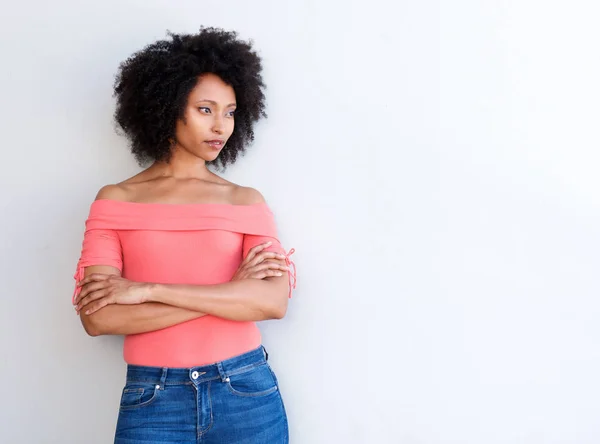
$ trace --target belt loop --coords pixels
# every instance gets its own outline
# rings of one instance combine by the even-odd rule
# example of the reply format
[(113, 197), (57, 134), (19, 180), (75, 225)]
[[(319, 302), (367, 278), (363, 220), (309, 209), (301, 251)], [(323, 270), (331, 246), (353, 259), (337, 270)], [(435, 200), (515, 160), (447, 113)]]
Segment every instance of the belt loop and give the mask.
[(229, 382), (229, 376), (228, 378), (222, 366), (222, 362), (217, 362), (216, 365), (222, 382)]
[(265, 360), (268, 361), (268, 355), (269, 357), (267, 350), (266, 352), (266, 348), (262, 345), (261, 346), (265, 356)]
[(160, 388), (164, 390), (164, 388), (167, 376), (168, 371), (168, 367), (163, 367), (162, 372), (162, 374), (160, 380)]

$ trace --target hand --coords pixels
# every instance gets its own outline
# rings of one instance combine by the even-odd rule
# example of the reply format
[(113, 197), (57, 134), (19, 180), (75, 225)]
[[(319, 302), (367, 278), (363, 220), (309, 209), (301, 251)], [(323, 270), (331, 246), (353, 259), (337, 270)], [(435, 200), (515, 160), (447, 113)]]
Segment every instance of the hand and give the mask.
[(277, 259), (281, 260), (285, 260), (285, 255), (277, 253), (262, 251), (270, 246), (273, 242), (268, 242), (252, 248), (246, 257), (243, 261), (231, 280), (233, 281), (247, 279), (263, 279), (269, 277), (282, 276), (284, 271), (288, 271), (288, 267), (277, 262)]
[(86, 309), (85, 314), (88, 315), (93, 313), (110, 304), (131, 305), (145, 303), (149, 298), (150, 288), (149, 284), (131, 281), (119, 276), (99, 273), (93, 273), (86, 277), (77, 284), (81, 289), (74, 302), (76, 305), (75, 309), (78, 315), (82, 309)]

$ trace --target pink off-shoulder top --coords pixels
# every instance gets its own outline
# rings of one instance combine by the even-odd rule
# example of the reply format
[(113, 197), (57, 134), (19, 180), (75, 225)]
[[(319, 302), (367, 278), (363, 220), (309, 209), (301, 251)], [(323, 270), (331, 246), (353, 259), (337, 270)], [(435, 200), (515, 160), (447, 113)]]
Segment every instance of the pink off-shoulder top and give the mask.
[[(197, 285), (209, 285), (229, 282), (250, 248), (268, 241), (273, 243), (267, 250), (285, 254), (290, 271), (290, 294), (296, 283), (295, 264), (288, 258), (295, 250), (286, 253), (279, 242), (273, 214), (266, 203), (246, 205), (216, 204), (174, 204), (140, 203), (101, 199), (93, 202), (87, 219), (81, 255), (75, 276), (76, 281), (82, 279), (86, 267), (94, 265), (112, 266), (120, 270), (123, 277), (134, 281)], [(125, 336), (123, 355), (128, 364), (167, 367), (190, 367), (214, 363), (249, 351), (261, 345), (260, 332), (254, 322), (232, 321), (210, 315), (156, 331)]]

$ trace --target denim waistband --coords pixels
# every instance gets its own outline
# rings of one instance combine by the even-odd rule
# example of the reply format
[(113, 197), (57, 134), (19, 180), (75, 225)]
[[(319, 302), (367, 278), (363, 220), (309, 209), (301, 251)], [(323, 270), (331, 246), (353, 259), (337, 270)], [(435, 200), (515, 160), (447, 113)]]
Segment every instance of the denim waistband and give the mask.
[(167, 385), (188, 384), (192, 383), (197, 384), (204, 382), (219, 379), (225, 382), (228, 377), (246, 371), (251, 368), (261, 364), (266, 363), (268, 355), (262, 345), (256, 349), (250, 351), (241, 355), (209, 365), (185, 368), (157, 367), (149, 366), (127, 365), (127, 382), (146, 382), (162, 386)]

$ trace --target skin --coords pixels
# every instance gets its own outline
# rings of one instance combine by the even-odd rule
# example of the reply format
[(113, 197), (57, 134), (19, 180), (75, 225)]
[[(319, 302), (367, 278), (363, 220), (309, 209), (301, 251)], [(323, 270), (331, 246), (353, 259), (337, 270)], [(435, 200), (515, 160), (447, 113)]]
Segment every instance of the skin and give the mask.
[[(283, 255), (264, 251), (268, 243), (253, 248), (244, 260), (230, 282), (216, 285), (167, 285), (148, 282), (136, 282), (123, 278), (118, 269), (108, 266), (90, 266), (85, 269), (85, 277), (78, 284), (82, 289), (74, 303), (86, 331), (93, 336), (105, 334), (133, 334), (161, 329), (209, 314), (237, 321), (254, 321), (283, 318), (287, 309), (289, 287), (288, 272)], [(231, 183), (208, 170), (206, 163), (217, 158), (221, 149), (210, 146), (206, 141), (217, 139), (227, 140), (232, 134), (235, 123), (235, 94), (232, 87), (213, 74), (205, 74), (199, 78), (198, 83), (189, 95), (183, 119), (177, 122), (171, 157), (168, 162), (158, 161), (137, 175), (118, 184), (106, 186), (99, 191), (97, 198), (134, 202), (179, 204), (202, 203), (223, 203), (237, 205), (250, 205), (264, 202), (263, 196), (256, 190)]]

